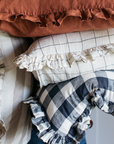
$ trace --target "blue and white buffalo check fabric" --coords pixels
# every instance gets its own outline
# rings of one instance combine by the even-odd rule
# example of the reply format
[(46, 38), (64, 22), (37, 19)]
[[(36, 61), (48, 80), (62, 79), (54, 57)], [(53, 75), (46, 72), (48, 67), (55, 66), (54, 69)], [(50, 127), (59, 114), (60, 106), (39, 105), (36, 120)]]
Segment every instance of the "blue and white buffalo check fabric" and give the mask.
[(49, 144), (76, 144), (80, 142), (86, 130), (91, 127), (91, 121), (90, 116), (92, 109), (96, 106), (103, 111), (110, 114), (114, 115), (114, 71), (96, 71), (96, 72), (83, 75), (81, 75), (72, 79), (56, 84), (51, 84), (38, 90), (36, 97), (31, 97), (29, 98), (24, 102), (30, 104), (33, 115), (32, 122), (37, 128), (39, 130), (38, 137), (42, 139), (45, 142)]

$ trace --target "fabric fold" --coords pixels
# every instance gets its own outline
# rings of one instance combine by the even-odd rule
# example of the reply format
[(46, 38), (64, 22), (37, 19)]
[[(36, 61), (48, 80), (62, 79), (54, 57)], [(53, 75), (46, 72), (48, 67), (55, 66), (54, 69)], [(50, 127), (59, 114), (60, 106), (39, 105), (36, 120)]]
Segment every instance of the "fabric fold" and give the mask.
[[(31, 108), (32, 112), (34, 116), (33, 118), (32, 116), (32, 122), (36, 127), (38, 130), (37, 136), (41, 139), (46, 143), (50, 144), (54, 143), (55, 144), (66, 144), (70, 143), (73, 144), (77, 144), (80, 142), (70, 135), (70, 132), (69, 133), (69, 134), (65, 136), (61, 135), (53, 129), (53, 128), (49, 122), (44, 111), (42, 107), (36, 99), (37, 98), (31, 97), (30, 97), (28, 98), (24, 101), (25, 104), (29, 104)], [(76, 135), (80, 135), (80, 139), (82, 139), (84, 134), (84, 131), (89, 128), (90, 124), (90, 119), (89, 115), (86, 119), (85, 115), (85, 113), (83, 113), (81, 117), (85, 117), (85, 118), (82, 119), (84, 120), (80, 120), (80, 121), (77, 125), (77, 123), (72, 126), (71, 130), (69, 131), (72, 131), (72, 129), (76, 129)], [(81, 135), (81, 131), (83, 131), (82, 133)]]
[(107, 20), (113, 16), (114, 14), (114, 10), (110, 8), (100, 8), (102, 9), (98, 8), (100, 9), (72, 9), (65, 11), (58, 12), (52, 13), (43, 14), (39, 15), (29, 15), (21, 13), (20, 14), (18, 13), (13, 14), (0, 12), (0, 20), (2, 20), (13, 23), (14, 22), (18, 19), (23, 19), (28, 20), (32, 22), (39, 23), (39, 26), (42, 27), (47, 27), (48, 24), (51, 23), (56, 26), (58, 26), (62, 24), (64, 20), (65, 19), (70, 16), (72, 17), (76, 17), (80, 19), (82, 21), (93, 20), (95, 18), (103, 19)]
[(54, 54), (46, 55), (40, 58), (36, 56), (28, 56), (26, 52), (15, 58), (13, 62), (21, 69), (25, 69), (24, 68), (28, 71), (33, 71), (42, 69), (46, 66), (47, 66), (52, 69), (67, 68), (65, 67), (70, 68), (75, 61), (83, 61), (85, 64), (88, 60), (92, 60), (93, 61), (97, 59), (97, 57), (106, 56), (104, 55), (113, 54), (114, 52), (114, 48), (112, 45), (106, 46), (100, 46), (96, 48), (92, 48), (82, 51), (72, 52), (60, 54)]
[(5, 66), (3, 62), (1, 65), (0, 63), (0, 139), (5, 135), (6, 131), (5, 124), (3, 120), (2, 121), (1, 110), (1, 106), (2, 96), (3, 82), (5, 71)]
[(37, 90), (36, 96), (27, 98), (24, 102), (24, 103), (29, 104), (34, 117), (32, 117), (32, 123), (37, 127), (38, 131), (38, 137), (49, 144), (76, 144), (80, 142), (84, 135), (86, 130), (92, 127), (92, 122), (90, 117), (92, 110), (96, 107), (108, 114), (112, 114), (114, 117), (114, 98), (113, 100), (114, 94), (113, 90), (114, 88), (114, 70), (110, 70), (112, 71), (97, 71), (93, 73), (85, 74), (63, 82), (55, 84), (51, 84), (47, 86)]

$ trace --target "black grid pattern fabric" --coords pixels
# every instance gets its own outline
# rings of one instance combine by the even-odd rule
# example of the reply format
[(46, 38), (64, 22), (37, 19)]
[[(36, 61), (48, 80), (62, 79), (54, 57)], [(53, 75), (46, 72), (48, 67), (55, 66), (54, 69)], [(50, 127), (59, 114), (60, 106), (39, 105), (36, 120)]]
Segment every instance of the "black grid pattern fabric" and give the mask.
[(96, 106), (103, 111), (110, 114), (114, 115), (114, 71), (96, 71), (96, 72), (79, 76), (69, 80), (56, 84), (51, 84), (38, 90), (37, 95), (36, 97), (31, 97), (29, 98), (24, 102), (30, 104), (32, 112), (34, 116), (32, 119), (33, 124), (36, 126), (39, 131), (38, 136), (39, 137), (45, 142), (49, 143), (50, 144), (74, 144), (78, 143), (82, 139), (85, 132), (90, 126), (91, 125), (90, 120), (90, 116), (92, 109)]

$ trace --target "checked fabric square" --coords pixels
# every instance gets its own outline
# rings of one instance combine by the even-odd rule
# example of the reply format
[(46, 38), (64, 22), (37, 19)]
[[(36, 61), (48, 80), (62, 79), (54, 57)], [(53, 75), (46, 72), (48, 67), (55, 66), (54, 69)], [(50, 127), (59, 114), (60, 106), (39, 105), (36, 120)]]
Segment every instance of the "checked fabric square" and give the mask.
[(32, 72), (34, 76), (40, 83), (40, 87), (46, 86), (47, 85), (51, 83), (56, 83), (64, 81), (75, 77), (84, 74), (100, 70), (107, 70), (114, 69), (114, 60), (113, 62), (114, 56), (114, 27), (113, 29), (95, 30), (86, 31), (60, 34), (56, 35), (52, 35), (44, 37), (38, 38), (35, 42), (31, 44), (27, 51), (15, 58), (13, 62), (21, 69), (25, 69), (24, 68), (28, 71)]
[(32, 119), (33, 124), (36, 126), (39, 131), (38, 136), (40, 138), (45, 142), (49, 143), (50, 144), (76, 144), (81, 141), (86, 130), (91, 127), (91, 122), (90, 115), (92, 111), (92, 109), (96, 106), (103, 111), (110, 114), (114, 115), (114, 71), (96, 71), (96, 72), (79, 76), (69, 80), (55, 84), (51, 84), (38, 90), (36, 96), (37, 97), (31, 97), (29, 98), (24, 102), (30, 104), (32, 112), (34, 116)]

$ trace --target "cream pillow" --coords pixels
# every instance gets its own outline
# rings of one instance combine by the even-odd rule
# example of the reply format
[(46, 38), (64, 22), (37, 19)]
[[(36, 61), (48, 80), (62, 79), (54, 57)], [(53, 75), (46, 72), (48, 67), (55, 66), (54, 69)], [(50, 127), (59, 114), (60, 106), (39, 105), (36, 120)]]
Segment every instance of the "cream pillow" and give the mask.
[[(50, 68), (55, 69), (67, 67), (70, 67), (74, 61), (80, 60), (84, 60), (82, 61), (86, 62), (86, 56), (89, 55), (94, 59), (97, 57), (104, 55), (107, 53), (107, 48), (109, 47), (105, 47), (105, 45), (112, 44), (114, 43), (114, 29), (110, 29), (106, 30), (97, 30), (81, 32), (77, 32), (62, 34), (44, 37), (38, 39), (31, 45), (27, 51), (16, 58), (14, 62), (21, 68), (26, 68), (28, 72), (29, 71), (33, 71), (36, 70), (41, 69), (46, 66), (47, 66)], [(109, 51), (111, 50), (109, 49), (108, 49)], [(103, 47), (98, 47), (101, 46)]]
[(113, 69), (114, 65), (113, 57), (114, 47), (113, 42), (114, 44), (114, 29), (110, 29), (106, 30), (97, 30), (81, 32), (76, 32), (64, 34), (49, 36), (37, 39), (29, 48), (26, 52), (22, 54), (15, 58), (14, 63), (21, 69), (26, 68), (27, 71), (32, 71), (36, 79), (40, 81), (40, 87), (46, 86), (50, 83), (57, 83), (77, 76), (81, 74), (88, 73), (93, 71), (100, 70)]

